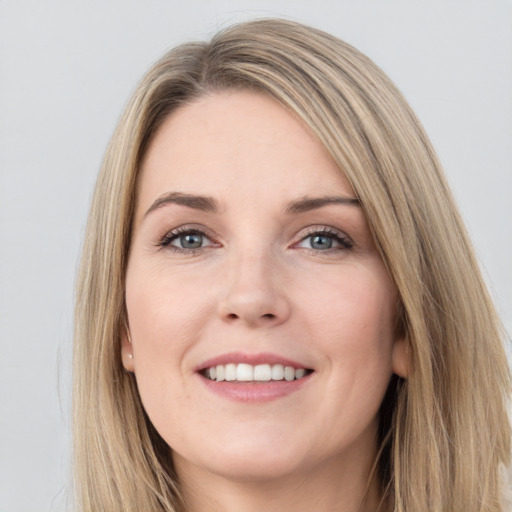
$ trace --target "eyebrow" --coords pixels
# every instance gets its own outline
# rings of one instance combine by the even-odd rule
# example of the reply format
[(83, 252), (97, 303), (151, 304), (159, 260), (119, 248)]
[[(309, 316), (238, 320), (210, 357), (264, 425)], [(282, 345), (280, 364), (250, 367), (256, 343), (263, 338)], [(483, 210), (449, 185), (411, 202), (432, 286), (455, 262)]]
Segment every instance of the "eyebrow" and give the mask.
[(151, 205), (145, 213), (144, 218), (153, 211), (158, 209), (168, 204), (176, 204), (199, 210), (206, 212), (216, 212), (218, 209), (217, 202), (212, 197), (195, 195), (176, 192), (169, 192), (158, 197)]
[[(153, 202), (144, 215), (144, 218), (153, 211), (158, 209), (168, 204), (176, 204), (206, 212), (218, 212), (218, 207), (217, 203), (213, 197), (181, 193), (179, 192), (169, 192), (159, 197)], [(356, 198), (341, 196), (326, 196), (314, 198), (305, 197), (298, 200), (290, 202), (285, 210), (287, 214), (294, 213), (301, 213), (306, 212), (332, 204), (352, 205), (359, 206), (361, 202)]]
[(357, 198), (341, 196), (326, 196), (322, 197), (312, 198), (306, 197), (292, 202), (287, 206), (286, 213), (301, 213), (306, 212), (332, 204), (336, 204), (360, 206), (360, 202)]

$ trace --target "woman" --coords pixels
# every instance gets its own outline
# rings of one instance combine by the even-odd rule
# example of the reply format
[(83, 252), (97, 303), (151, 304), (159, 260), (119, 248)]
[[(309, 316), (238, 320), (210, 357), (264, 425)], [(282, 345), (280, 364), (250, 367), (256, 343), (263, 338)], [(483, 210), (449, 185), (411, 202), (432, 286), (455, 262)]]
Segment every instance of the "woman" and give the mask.
[(507, 413), (510, 379), (502, 342), (504, 336), (481, 277), (472, 250), (430, 142), (399, 92), (374, 64), (350, 46), (320, 31), (282, 20), (260, 20), (229, 28), (207, 43), (186, 44), (171, 51), (149, 71), (126, 108), (104, 160), (91, 209), (77, 293), (75, 369), (75, 441), (77, 498), (82, 510), (201, 511), (205, 510), (476, 511), (504, 510), (502, 471), (510, 463), (511, 435)]

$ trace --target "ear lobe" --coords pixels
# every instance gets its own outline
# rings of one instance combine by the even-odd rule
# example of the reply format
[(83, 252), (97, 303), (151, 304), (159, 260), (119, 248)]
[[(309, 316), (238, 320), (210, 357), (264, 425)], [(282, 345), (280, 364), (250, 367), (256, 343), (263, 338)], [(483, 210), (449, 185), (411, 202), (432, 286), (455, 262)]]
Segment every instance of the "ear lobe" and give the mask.
[(394, 341), (392, 356), (392, 360), (393, 372), (400, 377), (406, 379), (410, 374), (412, 366), (412, 356), (410, 346), (406, 336), (403, 336)]
[(126, 326), (121, 329), (120, 339), (121, 343), (121, 359), (123, 366), (128, 372), (134, 372), (133, 351), (133, 347), (130, 334), (129, 328)]

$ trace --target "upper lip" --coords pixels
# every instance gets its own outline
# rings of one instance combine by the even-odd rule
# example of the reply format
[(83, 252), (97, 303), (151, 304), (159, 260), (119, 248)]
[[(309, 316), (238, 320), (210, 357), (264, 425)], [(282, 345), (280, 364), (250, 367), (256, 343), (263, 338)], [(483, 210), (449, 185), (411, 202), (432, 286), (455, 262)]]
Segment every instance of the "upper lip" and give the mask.
[(205, 361), (196, 367), (195, 371), (201, 371), (219, 365), (234, 364), (238, 364), (242, 363), (249, 364), (254, 366), (264, 364), (274, 365), (275, 364), (279, 364), (292, 367), (296, 369), (312, 369), (303, 363), (270, 352), (254, 353), (254, 354), (242, 352), (228, 352), (212, 358)]

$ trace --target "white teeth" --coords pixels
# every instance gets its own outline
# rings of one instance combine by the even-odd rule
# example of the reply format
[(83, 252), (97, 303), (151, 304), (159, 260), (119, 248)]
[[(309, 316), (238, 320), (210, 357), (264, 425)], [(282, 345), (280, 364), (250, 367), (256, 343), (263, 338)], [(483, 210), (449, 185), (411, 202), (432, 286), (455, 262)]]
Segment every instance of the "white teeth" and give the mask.
[(299, 379), (303, 377), (304, 377), (306, 372), (305, 369), (299, 369), (295, 370), (295, 379)]
[(219, 365), (208, 368), (204, 373), (209, 379), (219, 382), (224, 381), (255, 382), (282, 381), (282, 380), (291, 381), (303, 378), (307, 373), (306, 369), (302, 368), (296, 369), (292, 367), (279, 364), (272, 365), (268, 364), (252, 365), (244, 363), (237, 364), (231, 363), (226, 365)]
[(236, 372), (237, 365), (235, 364), (227, 364), (225, 367), (225, 380), (228, 381), (235, 381), (237, 377), (237, 370)]
[(238, 364), (236, 367), (236, 380), (241, 381), (250, 381), (254, 380), (253, 377), (253, 366), (252, 366), (248, 364)]
[(284, 377), (286, 381), (290, 381), (294, 380), (295, 376), (295, 369), (292, 367), (287, 366), (284, 370)]
[(270, 381), (272, 378), (271, 366), (268, 364), (261, 364), (263, 365), (258, 365), (254, 367), (254, 380), (257, 381)]
[(277, 364), (272, 366), (271, 375), (272, 373), (272, 380), (283, 380), (284, 376), (284, 366), (280, 364)]

